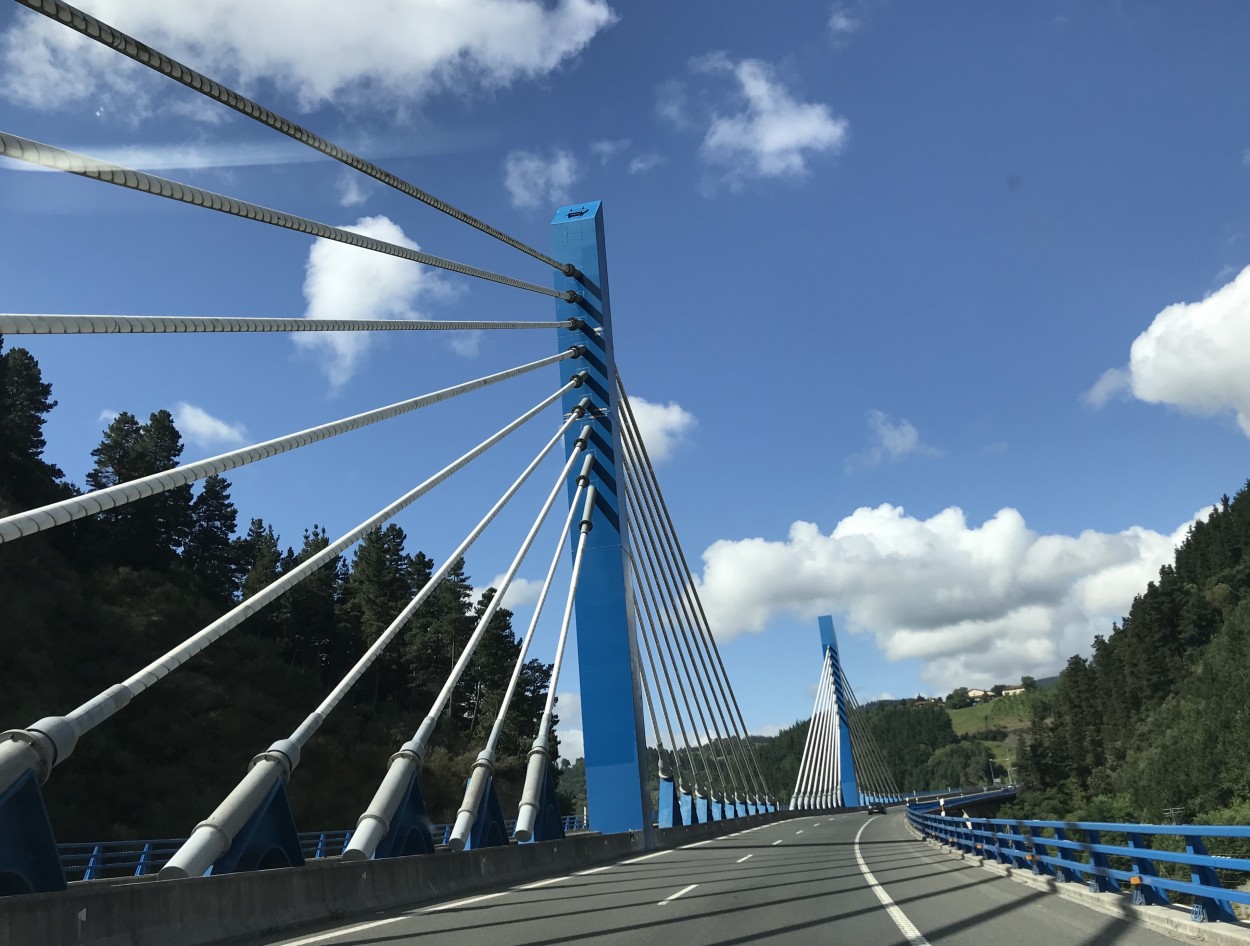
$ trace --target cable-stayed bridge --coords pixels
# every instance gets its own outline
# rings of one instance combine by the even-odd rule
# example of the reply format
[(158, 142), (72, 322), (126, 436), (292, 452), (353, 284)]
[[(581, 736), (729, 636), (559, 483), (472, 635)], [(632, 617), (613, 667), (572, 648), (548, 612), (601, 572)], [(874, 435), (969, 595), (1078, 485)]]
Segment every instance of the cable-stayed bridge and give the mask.
[[(842, 666), (831, 618), (820, 619), (821, 654), (812, 719), (793, 791), (781, 802), (762, 769), (615, 359), (604, 208), (595, 201), (560, 207), (552, 219), (548, 250), (536, 249), (59, 0), (17, 2), (209, 98), (458, 221), (547, 267), (550, 285), (529, 281), (84, 155), (0, 129), (0, 156), (181, 204), (354, 247), (547, 299), (542, 317), (510, 320), (343, 320), (66, 313), (0, 313), (0, 335), (490, 331), (554, 333), (551, 354), (420, 395), (25, 510), (4, 511), (0, 543), (19, 553), (23, 541), (273, 457), (314, 445), (541, 371), (552, 377), (546, 396), (486, 425), (479, 442), (182, 641), (75, 707), (48, 707), (48, 715), (5, 731), (0, 746), (0, 930), (12, 942), (204, 942), (438, 900), (450, 902), (294, 938), (293, 942), (368, 941), (382, 925), (394, 936), (443, 934), (498, 942), (497, 926), (510, 927), (509, 941), (636, 941), (660, 923), (679, 922), (708, 942), (807, 941), (817, 928), (837, 923), (854, 942), (927, 941), (905, 911), (907, 885), (937, 883), (958, 894), (966, 884), (895, 818), (876, 822), (861, 809), (903, 800)], [(271, 733), (235, 786), (181, 838), (130, 845), (124, 884), (106, 841), (95, 845), (71, 876), (44, 803), (43, 788), (104, 723), (121, 713), (144, 713), (144, 693), (176, 679), (181, 668), (387, 523), (503, 443), (529, 436), (529, 461), (465, 530), (423, 586), (354, 660), (292, 731)], [(514, 556), (426, 712), (379, 766), (382, 774), (351, 828), (300, 833), (286, 792), (318, 731), (427, 603), (445, 577), (529, 483), (554, 466), (526, 531), (510, 540)], [(508, 589), (532, 554), (546, 569), (533, 615), (453, 818), (435, 826), (422, 793), (421, 773), (454, 697)], [(504, 811), (496, 786), (501, 737), (545, 614), (554, 615), (555, 654), (516, 809)], [(1084, 878), (1061, 834), (1041, 830), (1002, 841), (993, 825), (944, 807), (914, 807), (912, 831), (959, 844), (970, 854), (990, 849), (1043, 875), (1057, 857), (1066, 880)], [(561, 813), (554, 788), (555, 694), (573, 634), (578, 655), (590, 825)], [(959, 917), (930, 917), (932, 940), (984, 923), (972, 892)], [(1095, 850), (1088, 859), (1105, 890), (1117, 869)], [(1209, 867), (1199, 886), (1216, 907), (1237, 897), (1209, 895), (1220, 880)], [(1027, 895), (998, 913), (1035, 908)], [(540, 546), (544, 525), (553, 524), (557, 541)], [(958, 795), (968, 807), (1001, 798)], [(883, 884), (892, 857), (903, 872)]]

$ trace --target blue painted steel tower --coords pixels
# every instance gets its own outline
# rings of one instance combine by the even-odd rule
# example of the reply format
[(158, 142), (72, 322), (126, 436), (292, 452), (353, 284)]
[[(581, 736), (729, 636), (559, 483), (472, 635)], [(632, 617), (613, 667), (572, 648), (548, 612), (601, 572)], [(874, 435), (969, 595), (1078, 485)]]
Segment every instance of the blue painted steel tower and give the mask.
[(841, 804), (846, 807), (858, 807), (860, 803), (853, 758), (851, 736), (847, 715), (844, 680), (832, 616), (819, 616), (818, 621), (822, 647), (822, 660), (826, 650), (831, 651), (831, 657), (838, 726), (837, 738), (839, 773), (839, 780), (842, 798)]
[[(587, 384), (564, 395), (566, 413), (588, 395), (592, 405), (588, 416), (593, 425), (589, 451), (597, 457), (591, 480), (597, 492), (595, 518), (587, 541), (575, 607), (590, 826), (603, 833), (643, 830), (650, 834), (652, 822), (650, 793), (646, 778), (646, 747), (639, 685), (640, 665), (632, 613), (627, 607), (627, 556), (622, 544), (626, 510), (618, 491), (622, 453), (618, 423), (616, 376), (611, 326), (602, 204), (597, 201), (558, 208), (552, 223), (552, 255), (574, 265), (578, 273), (555, 276), (555, 288), (579, 293), (580, 303), (557, 301), (557, 319), (580, 318), (582, 326), (557, 332), (560, 350), (580, 345), (587, 349), (585, 358), (561, 362), (562, 381), (585, 369), (590, 376)], [(577, 435), (573, 429), (566, 436), (566, 450), (571, 450)], [(570, 498), (576, 489), (575, 476), (569, 479)]]

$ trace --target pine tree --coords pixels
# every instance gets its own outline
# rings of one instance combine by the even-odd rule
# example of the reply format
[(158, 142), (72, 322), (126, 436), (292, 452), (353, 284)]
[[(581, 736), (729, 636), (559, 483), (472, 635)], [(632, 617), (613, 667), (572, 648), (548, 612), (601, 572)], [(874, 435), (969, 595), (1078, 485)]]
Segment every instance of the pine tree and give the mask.
[(51, 399), (52, 385), (44, 382), (38, 363), (26, 349), (18, 348), (2, 352), (4, 338), (0, 337), (0, 503), (10, 503), (16, 508), (26, 508), (46, 503), (67, 494), (69, 490), (60, 482), (64, 475), (59, 468), (44, 461), (42, 457), (46, 444), (43, 433), (46, 416), (58, 403)]
[(218, 475), (207, 477), (191, 506), (191, 528), (183, 549), (183, 561), (193, 572), (200, 587), (207, 596), (219, 603), (233, 602), (237, 597), (244, 574), (241, 547), (233, 540), (237, 519), (237, 511), (230, 498), (228, 480)]

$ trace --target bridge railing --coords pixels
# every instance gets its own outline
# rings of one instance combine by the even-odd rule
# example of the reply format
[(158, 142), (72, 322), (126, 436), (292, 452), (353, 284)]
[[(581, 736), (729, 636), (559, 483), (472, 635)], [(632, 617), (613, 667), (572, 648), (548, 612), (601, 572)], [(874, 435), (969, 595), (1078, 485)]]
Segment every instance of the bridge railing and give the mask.
[[(119, 841), (77, 842), (58, 844), (58, 851), (67, 881), (86, 881), (107, 878), (154, 876), (185, 842), (187, 838)], [(351, 829), (301, 832), (299, 840), (303, 856), (309, 860), (341, 856), (353, 833)], [(431, 832), (436, 844), (446, 845), (450, 839), (454, 824), (431, 824)], [(565, 833), (587, 830), (586, 820), (580, 816), (567, 815), (562, 818)], [(505, 823), (510, 834), (515, 829), (515, 820)]]
[[(1250, 906), (1250, 891), (1235, 888), (1250, 878), (1250, 826), (1182, 825), (998, 819), (933, 814), (909, 805), (908, 818), (913, 827), (923, 835), (960, 850), (1062, 881), (1086, 883), (1092, 892), (1123, 893), (1126, 884), (1135, 904), (1150, 905), (1189, 904), (1193, 920), (1238, 921), (1233, 905)], [(1227, 853), (1211, 853), (1207, 844)]]

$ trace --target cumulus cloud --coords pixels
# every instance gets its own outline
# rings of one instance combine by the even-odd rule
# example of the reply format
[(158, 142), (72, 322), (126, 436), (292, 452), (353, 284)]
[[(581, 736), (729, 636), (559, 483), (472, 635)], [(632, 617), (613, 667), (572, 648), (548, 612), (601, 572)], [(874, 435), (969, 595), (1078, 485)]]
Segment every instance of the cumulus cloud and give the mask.
[(509, 153), (505, 160), (505, 185), (509, 193), (512, 206), (518, 208), (535, 208), (566, 203), (570, 200), (571, 188), (579, 176), (578, 161), (569, 151), (554, 148), (549, 155), (545, 157), (537, 153), (516, 150)]
[(185, 402), (178, 402), (173, 413), (174, 422), (180, 433), (191, 444), (202, 447), (225, 446), (234, 446), (244, 443), (246, 438), (246, 427), (239, 423), (229, 423), (210, 414), (198, 406)]
[(888, 660), (919, 659), (923, 677), (938, 690), (1055, 672), (1070, 654), (1087, 649), (1095, 633), (1107, 633), (1172, 554), (1193, 520), (1187, 521), (1170, 535), (1135, 526), (1118, 533), (1083, 532), (1076, 536), (1034, 533), (1017, 510), (1005, 507), (981, 525), (969, 525), (962, 510), (951, 507), (926, 520), (908, 516), (902, 507), (886, 504), (858, 509), (825, 535), (813, 522), (796, 521), (783, 542), (756, 538), (717, 541), (704, 552), (699, 590), (713, 628), (722, 640), (764, 629), (783, 613), (806, 622), (823, 613), (843, 614), (851, 632), (871, 634)]
[(560, 757), (574, 761), (579, 758), (584, 758), (584, 737), (582, 725), (580, 694), (573, 692), (558, 692), (557, 697), (556, 713), (559, 718), (557, 733), (560, 744)]
[(629, 163), (628, 170), (630, 174), (645, 173), (665, 163), (665, 158), (654, 152), (649, 152), (635, 156)]
[[(327, 240), (317, 240), (310, 249), (303, 290), (307, 306), (303, 317), (313, 319), (385, 319), (425, 317), (417, 306), (429, 299), (446, 298), (456, 291), (434, 270), (409, 261)], [(297, 347), (319, 353), (324, 371), (333, 388), (339, 388), (354, 375), (373, 340), (369, 333), (304, 333), (291, 336)], [(399, 226), (384, 216), (364, 217), (345, 229), (388, 242), (418, 249)]]
[(695, 416), (673, 401), (666, 404), (654, 403), (633, 395), (629, 401), (644, 444), (652, 461), (657, 464), (669, 459), (697, 424)]
[(848, 472), (875, 467), (887, 462), (895, 462), (909, 455), (936, 456), (941, 454), (936, 448), (923, 443), (916, 428), (906, 419), (895, 422), (889, 415), (877, 410), (868, 411), (867, 418), (871, 433), (871, 442), (866, 448), (847, 458), (844, 465)]
[[(297, 97), (301, 108), (350, 104), (366, 97), (406, 104), (443, 91), (462, 93), (501, 88), (515, 81), (543, 77), (580, 53), (598, 33), (617, 19), (605, 0), (458, 0), (454, 5), (434, 0), (379, 0), (365, 16), (355, 5), (329, 0), (219, 0), (190, 4), (169, 3), (165, 0), (95, 0), (91, 14), (222, 81), (251, 88), (263, 82)], [(30, 107), (53, 108), (76, 102), (94, 104), (111, 93), (120, 93), (142, 113), (185, 101), (189, 93), (48, 18), (24, 12), (0, 36), (0, 96)]]
[(799, 102), (780, 80), (771, 65), (755, 58), (733, 62), (723, 53), (715, 53), (693, 61), (695, 72), (732, 76), (738, 88), (723, 109), (714, 112), (701, 144), (700, 153), (705, 162), (720, 169), (723, 181), (734, 189), (750, 178), (800, 178), (808, 174), (810, 157), (820, 154), (836, 154), (844, 148), (849, 136), (849, 124), (844, 118), (835, 118), (826, 104)]
[(98, 415), (98, 422), (106, 424), (111, 424), (113, 420), (119, 416), (120, 411), (112, 408), (103, 408)]
[(1127, 391), (1141, 401), (1174, 406), (1189, 411), (1209, 415), (1232, 412), (1244, 434), (1250, 438), (1250, 265), (1229, 282), (1199, 302), (1171, 304), (1156, 315), (1151, 325), (1132, 342), (1127, 368), (1107, 370), (1085, 394), (1086, 401), (1099, 407), (1118, 391)]
[[(521, 578), (517, 577), (513, 579), (503, 597), (502, 605), (510, 609), (516, 609), (536, 603), (542, 587), (542, 581)], [(494, 577), (487, 587), (498, 589), (502, 583), (505, 574), (501, 573)], [(474, 601), (480, 599), (486, 588), (474, 589), (471, 596)]]

